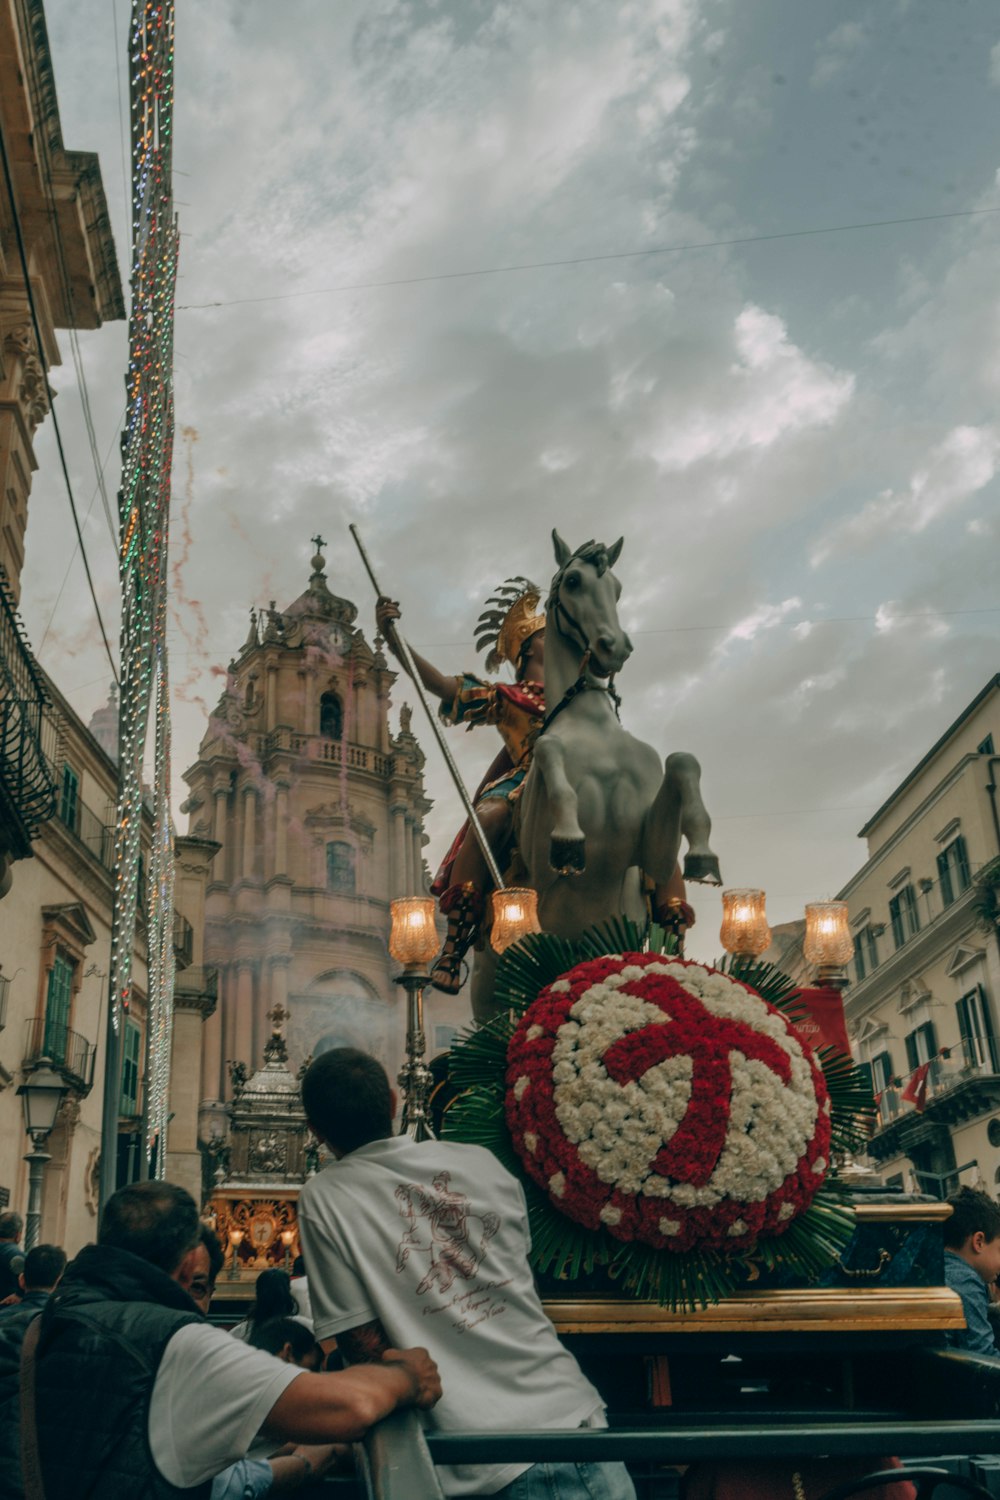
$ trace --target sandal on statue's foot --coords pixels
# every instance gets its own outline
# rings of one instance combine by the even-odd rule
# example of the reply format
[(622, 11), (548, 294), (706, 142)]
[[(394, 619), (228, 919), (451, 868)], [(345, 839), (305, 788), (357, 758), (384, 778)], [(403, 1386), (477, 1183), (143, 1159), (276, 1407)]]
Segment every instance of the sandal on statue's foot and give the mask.
[(430, 983), (433, 988), (446, 994), (455, 995), (459, 993), (464, 983), (464, 977), (462, 973), (463, 960), (454, 950), (449, 951), (447, 945), (430, 971)]
[(448, 918), (448, 930), (443, 949), (431, 970), (430, 981), (432, 986), (442, 992), (453, 995), (459, 993), (464, 982), (462, 971), (465, 954), (475, 940), (484, 909), (483, 895), (470, 882), (449, 887), (442, 895), (439, 902), (440, 910)]

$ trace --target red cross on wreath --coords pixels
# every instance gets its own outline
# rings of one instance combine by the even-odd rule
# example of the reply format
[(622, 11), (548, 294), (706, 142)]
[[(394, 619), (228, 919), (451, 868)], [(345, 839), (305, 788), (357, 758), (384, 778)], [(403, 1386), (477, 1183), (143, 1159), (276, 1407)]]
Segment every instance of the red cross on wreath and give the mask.
[(830, 1129), (827, 1087), (814, 1057), (779, 1011), (738, 981), (704, 966), (655, 954), (626, 954), (580, 963), (541, 993), (522, 1018), (508, 1050), (507, 1123), (525, 1168), (560, 1211), (591, 1228), (606, 1227), (613, 1236), (675, 1249), (748, 1247), (761, 1233), (778, 1234), (812, 1201), (828, 1166)]

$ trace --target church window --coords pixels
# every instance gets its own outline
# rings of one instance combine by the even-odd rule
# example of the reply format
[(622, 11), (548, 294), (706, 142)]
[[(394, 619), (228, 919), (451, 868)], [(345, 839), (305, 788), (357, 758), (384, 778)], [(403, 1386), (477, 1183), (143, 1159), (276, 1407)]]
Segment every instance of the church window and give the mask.
[(325, 692), (320, 699), (320, 733), (323, 737), (338, 741), (342, 739), (343, 731), (343, 709), (340, 698), (334, 692)]
[(326, 847), (327, 867), (327, 887), (329, 891), (354, 894), (356, 888), (355, 851), (352, 845), (341, 841), (328, 843)]

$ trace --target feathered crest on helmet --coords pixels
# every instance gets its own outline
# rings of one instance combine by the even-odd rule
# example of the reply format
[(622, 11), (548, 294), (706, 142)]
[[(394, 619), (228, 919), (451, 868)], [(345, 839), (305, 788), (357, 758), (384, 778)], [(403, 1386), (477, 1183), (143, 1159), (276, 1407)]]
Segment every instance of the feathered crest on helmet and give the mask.
[(545, 614), (539, 611), (541, 592), (535, 584), (525, 577), (512, 577), (501, 584), (487, 601), (476, 627), (476, 650), (490, 648), (485, 665), (488, 672), (495, 672), (506, 659), (517, 669), (519, 655), (525, 641), (545, 626)]

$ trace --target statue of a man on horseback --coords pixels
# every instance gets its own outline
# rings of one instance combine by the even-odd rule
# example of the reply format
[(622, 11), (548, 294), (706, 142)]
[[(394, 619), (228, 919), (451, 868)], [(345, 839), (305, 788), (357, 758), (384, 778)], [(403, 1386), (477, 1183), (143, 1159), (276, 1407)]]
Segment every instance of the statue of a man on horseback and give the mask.
[[(618, 582), (611, 571), (623, 547), (589, 542), (573, 551), (553, 532), (558, 568), (542, 615), (540, 591), (524, 579), (509, 579), (488, 602), (477, 629), (477, 647), (489, 646), (488, 672), (507, 662), (515, 669), (515, 683), (488, 683), (470, 674), (447, 677), (415, 653), (410, 653), (425, 688), (441, 700), (441, 715), (451, 722), (496, 725), (505, 744), (475, 793), (475, 811), (501, 871), (514, 865), (516, 882), (537, 889), (542, 929), (569, 935), (620, 912), (641, 921), (648, 912), (681, 935), (693, 920), (677, 860), (682, 835), (689, 841), (684, 874), (691, 880), (719, 881), (718, 863), (708, 846), (709, 821), (699, 794), (699, 766), (692, 756), (674, 754), (663, 768), (655, 751), (626, 732), (618, 721), (614, 679), (632, 648), (617, 619)], [(480, 932), (489, 884), (486, 862), (467, 823), (455, 840), (432, 886), (450, 923), (445, 946), (431, 973), (434, 986), (454, 994), (461, 987), (463, 957)], [(473, 1009), (478, 1020), (492, 1012), (492, 954), (485, 948), (476, 964)], [(398, 605), (383, 596), (377, 606), (377, 623), (395, 652)]]

